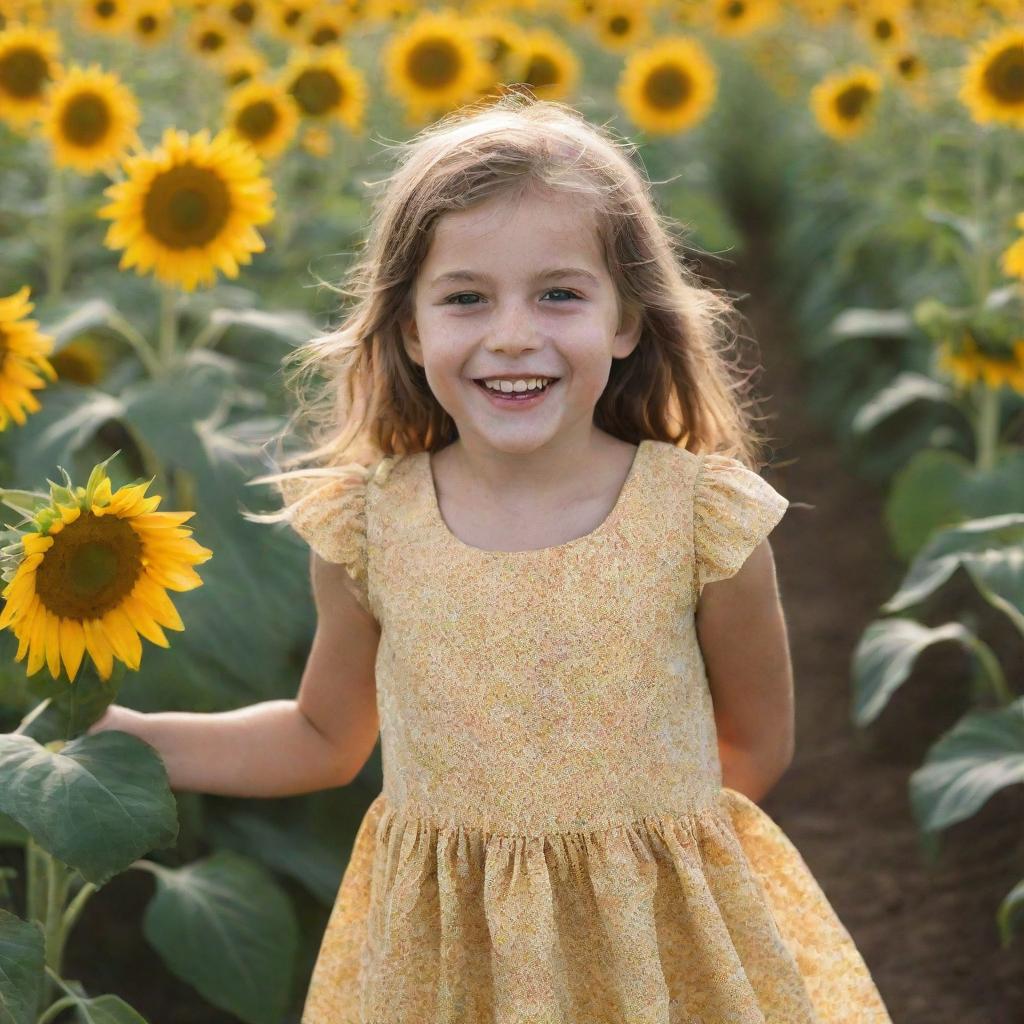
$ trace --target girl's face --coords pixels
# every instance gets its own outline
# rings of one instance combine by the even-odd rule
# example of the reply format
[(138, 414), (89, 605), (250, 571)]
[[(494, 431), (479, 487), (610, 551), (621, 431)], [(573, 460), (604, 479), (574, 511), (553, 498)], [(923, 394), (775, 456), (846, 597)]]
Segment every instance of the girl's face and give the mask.
[[(591, 439), (594, 408), (607, 383), (612, 359), (628, 357), (640, 339), (641, 319), (638, 314), (620, 321), (619, 300), (600, 248), (593, 212), (567, 197), (551, 198), (529, 193), (519, 201), (500, 195), (463, 211), (447, 213), (438, 220), (431, 246), (414, 282), (411, 317), (401, 324), (406, 351), (424, 369), (431, 391), (456, 423), (460, 438), (514, 455), (542, 448), (557, 438), (585, 445)], [(482, 378), (556, 378), (541, 394), (522, 400), (495, 397), (483, 387)]]

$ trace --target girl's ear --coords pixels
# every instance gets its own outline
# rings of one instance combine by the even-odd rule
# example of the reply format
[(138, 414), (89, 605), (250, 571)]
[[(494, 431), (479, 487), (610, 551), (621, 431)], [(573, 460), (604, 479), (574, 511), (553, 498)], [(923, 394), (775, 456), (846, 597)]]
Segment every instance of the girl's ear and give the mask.
[(613, 348), (613, 358), (624, 358), (631, 354), (638, 345), (642, 333), (643, 323), (643, 317), (640, 310), (626, 307), (621, 314), (619, 329), (615, 336)]
[(419, 365), (423, 365), (422, 351), (414, 316), (399, 318), (398, 323), (404, 347), (410, 358)]

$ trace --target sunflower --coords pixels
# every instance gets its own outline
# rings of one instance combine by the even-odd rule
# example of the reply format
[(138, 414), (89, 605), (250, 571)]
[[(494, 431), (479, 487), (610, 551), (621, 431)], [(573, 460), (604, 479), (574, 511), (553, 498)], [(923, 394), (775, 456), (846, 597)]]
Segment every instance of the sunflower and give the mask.
[(261, 176), (261, 160), (250, 147), (233, 139), (225, 129), (211, 140), (207, 128), (191, 136), (184, 131), (168, 128), (155, 151), (136, 153), (123, 161), (127, 179), (108, 186), (104, 191), (113, 201), (97, 213), (113, 221), (103, 242), (110, 248), (124, 248), (118, 269), (135, 266), (140, 274), (152, 269), (157, 279), (192, 291), (198, 284), (212, 285), (218, 268), (231, 278), (238, 277), (240, 263), (251, 263), (251, 253), (264, 251), (265, 243), (254, 227), (272, 220), (274, 192), (270, 181)]
[(469, 28), (472, 35), (477, 42), (481, 55), (491, 70), (491, 78), (497, 82), (514, 80), (525, 71), (525, 45), (526, 39), (523, 29), (511, 19), (495, 15), (474, 15), (470, 21)]
[(47, 3), (42, 0), (0, 0), (0, 29), (11, 23), (21, 23), (42, 26), (50, 22), (50, 14)]
[(639, 5), (632, 0), (601, 0), (591, 18), (590, 23), (601, 45), (610, 51), (620, 52), (629, 50), (649, 36), (651, 27), (648, 13), (643, 5)]
[(307, 14), (303, 22), (302, 37), (307, 46), (319, 48), (342, 43), (352, 18), (341, 9), (336, 8), (315, 8)]
[(368, 95), (368, 88), (363, 74), (349, 62), (347, 55), (341, 47), (332, 47), (323, 51), (299, 51), (294, 53), (278, 79), (283, 88), (295, 101), (303, 117), (313, 119), (337, 118), (353, 132), (360, 132)]
[(919, 82), (925, 77), (927, 69), (921, 56), (918, 52), (906, 49), (894, 53), (890, 59), (889, 68), (899, 81), (909, 84), (914, 84)]
[(575, 26), (580, 27), (589, 24), (598, 7), (599, 0), (559, 0), (555, 7), (560, 18)]
[(256, 78), (267, 69), (267, 59), (261, 51), (246, 43), (234, 43), (224, 55), (221, 69), (225, 83), (230, 89)]
[(876, 105), (881, 88), (881, 79), (877, 72), (867, 66), (857, 65), (844, 72), (836, 73), (827, 77), (811, 90), (811, 106), (819, 124), (825, 132), (836, 139), (847, 140), (855, 137), (863, 132)]
[(104, 344), (99, 336), (87, 332), (78, 336), (50, 356), (50, 361), (59, 379), (91, 387), (99, 386), (107, 374), (110, 361)]
[(269, 33), (286, 42), (299, 43), (303, 42), (307, 20), (316, 0), (277, 0), (265, 15)]
[(61, 49), (60, 38), (54, 30), (12, 24), (0, 33), (0, 118), (17, 127), (25, 126), (40, 112), (45, 102), (45, 91), (49, 83), (59, 75), (60, 68), (57, 59)]
[(139, 141), (136, 129), (141, 119), (139, 108), (131, 91), (111, 72), (104, 72), (97, 64), (86, 68), (74, 66), (59, 78), (49, 91), (42, 115), (41, 132), (52, 144), (54, 162), (59, 166), (69, 166), (82, 173), (87, 174), (113, 165), (122, 152)]
[(653, 133), (669, 133), (688, 130), (705, 117), (717, 96), (717, 74), (715, 66), (700, 43), (693, 37), (679, 35), (636, 52), (630, 57), (620, 77), (618, 88), (619, 102), (636, 125)]
[(69, 681), (73, 683), (87, 651), (102, 681), (111, 677), (114, 657), (135, 671), (141, 666), (141, 636), (166, 649), (169, 645), (162, 628), (180, 631), (185, 628), (166, 592), (193, 590), (203, 582), (192, 567), (207, 561), (214, 553), (196, 542), (184, 524), (195, 512), (156, 512), (162, 498), (144, 495), (153, 479), (123, 486), (114, 492), (102, 464), (94, 468), (85, 487), (73, 487), (65, 472), (65, 487), (51, 482), (50, 501), (36, 510), (13, 555), (18, 567), (0, 595), (5, 598), (0, 629), (10, 627), (19, 641), (15, 662), (27, 658), (26, 672), (30, 677), (45, 665), (54, 679), (59, 679), (62, 661)]
[(218, 61), (230, 50), (232, 44), (237, 41), (238, 33), (236, 29), (223, 14), (215, 11), (206, 11), (192, 17), (188, 27), (188, 40), (194, 52), (199, 56), (207, 60)]
[[(1003, 252), (1001, 263), (1003, 272), (1008, 276), (1020, 277), (1024, 281), (1024, 236), (1014, 242)], [(1017, 215), (1015, 223), (1019, 229), (1024, 230), (1024, 211)]]
[(712, 28), (718, 35), (729, 38), (746, 36), (779, 20), (781, 15), (779, 0), (714, 0), (708, 11)]
[(223, 6), (227, 19), (236, 27), (247, 32), (258, 26), (263, 16), (262, 9), (264, 5), (256, 0), (225, 0)]
[(974, 121), (982, 124), (994, 121), (1007, 122), (1018, 128), (1024, 128), (1024, 29), (1010, 26), (998, 31), (974, 49), (971, 60), (964, 71), (959, 97), (968, 107)]
[(949, 341), (941, 343), (938, 350), (938, 367), (950, 374), (961, 386), (969, 386), (979, 381), (992, 390), (997, 390), (1005, 385), (1024, 396), (1024, 337), (1015, 339), (1010, 352), (1002, 347), (996, 350), (978, 343), (969, 331), (964, 331), (958, 347)]
[(414, 0), (367, 0), (364, 18), (367, 24), (373, 25), (382, 24), (392, 24), (414, 14), (417, 10), (417, 6)]
[(900, 6), (890, 2), (876, 1), (855, 17), (856, 24), (859, 31), (872, 47), (881, 52), (890, 53), (903, 48), (908, 42), (908, 31)]
[(173, 23), (174, 11), (167, 0), (137, 0), (131, 11), (131, 26), (133, 38), (147, 46), (155, 44), (166, 38)]
[(323, 158), (329, 155), (333, 147), (333, 141), (330, 133), (325, 127), (315, 124), (309, 124), (302, 133), (301, 144), (305, 151), (318, 158)]
[(845, 0), (791, 0), (792, 5), (803, 19), (816, 29), (822, 29), (834, 22), (841, 16), (845, 7)]
[(30, 286), (23, 286), (19, 291), (5, 298), (0, 298), (0, 431), (6, 430), (12, 420), (19, 425), (24, 425), (27, 418), (24, 412), (37, 412), (41, 407), (31, 391), (44, 387), (44, 382), (34, 371), (38, 368), (51, 382), (57, 379), (56, 371), (46, 357), (53, 351), (53, 337), (38, 332), (38, 321), (21, 319), (33, 310), (34, 304), (28, 300)]
[(251, 81), (233, 90), (228, 96), (226, 116), (227, 126), (237, 137), (250, 144), (262, 158), (267, 159), (278, 156), (294, 138), (300, 120), (297, 104), (278, 84)]
[(130, 0), (77, 0), (77, 16), (79, 24), (89, 31), (108, 34), (119, 34), (129, 26), (130, 12)]
[(406, 104), (408, 110), (417, 114), (429, 110), (447, 110), (471, 100), (489, 85), (490, 75), (488, 66), (480, 54), (465, 20), (450, 10), (425, 11), (390, 39), (383, 58), (389, 91)]
[(525, 69), (519, 81), (529, 86), (538, 98), (550, 100), (563, 100), (573, 92), (579, 80), (581, 72), (580, 62), (575, 53), (554, 31), (538, 28), (527, 32), (525, 36)]

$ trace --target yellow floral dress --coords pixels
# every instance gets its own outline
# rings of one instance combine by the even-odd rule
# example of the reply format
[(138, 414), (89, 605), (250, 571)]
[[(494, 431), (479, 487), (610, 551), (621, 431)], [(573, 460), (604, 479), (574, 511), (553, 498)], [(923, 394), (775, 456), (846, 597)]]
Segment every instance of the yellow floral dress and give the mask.
[(795, 847), (769, 816), (741, 793), (722, 787), (712, 703), (693, 618), (702, 585), (731, 575), (781, 518), (790, 503), (760, 476), (732, 458), (644, 440), (612, 512), (596, 530), (558, 546), (513, 552), (485, 550), (460, 542), (441, 516), (428, 452), (390, 456), (367, 469), (360, 483), (307, 481), (291, 525), (323, 558), (345, 565), (357, 595), (381, 626), (376, 675), (384, 783), (361, 825), (325, 931), (301, 1019), (308, 1024), (892, 1024), (860, 953)]

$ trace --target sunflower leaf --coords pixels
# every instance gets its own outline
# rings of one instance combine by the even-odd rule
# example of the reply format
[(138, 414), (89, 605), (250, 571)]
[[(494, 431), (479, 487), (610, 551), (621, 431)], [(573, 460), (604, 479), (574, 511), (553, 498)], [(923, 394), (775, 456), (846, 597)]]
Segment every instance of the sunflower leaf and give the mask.
[(291, 901), (269, 872), (255, 861), (229, 850), (219, 850), (210, 856), (175, 869), (155, 864), (146, 865), (156, 876), (158, 890), (146, 909), (143, 924), (144, 935), (174, 973), (193, 986), (213, 1004), (252, 1024), (277, 1024), (283, 1019), (291, 995), (292, 969), (298, 944), (298, 923)]
[(35, 921), (30, 922), (0, 908), (0, 1019), (7, 1024), (31, 1024), (37, 1020), (38, 1003), (43, 989), (45, 953), (44, 934), (41, 926)]
[(0, 810), (25, 828), (42, 849), (75, 869), (88, 881), (99, 887), (149, 851), (174, 844), (178, 830), (176, 806), (164, 766), (155, 750), (137, 737), (115, 730), (79, 737), (54, 750), (23, 734), (0, 735)]

